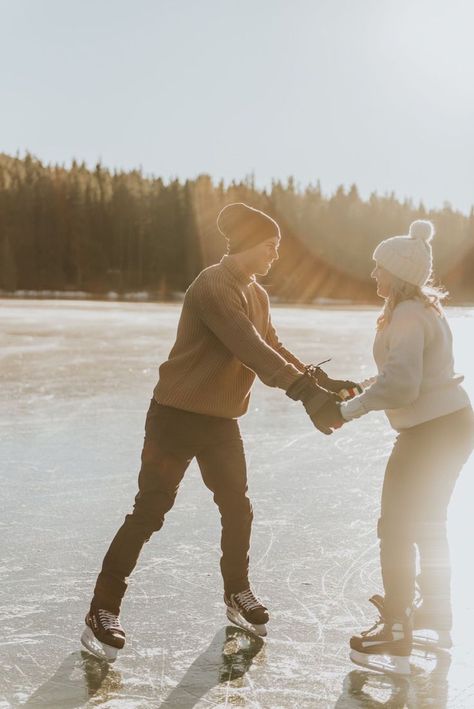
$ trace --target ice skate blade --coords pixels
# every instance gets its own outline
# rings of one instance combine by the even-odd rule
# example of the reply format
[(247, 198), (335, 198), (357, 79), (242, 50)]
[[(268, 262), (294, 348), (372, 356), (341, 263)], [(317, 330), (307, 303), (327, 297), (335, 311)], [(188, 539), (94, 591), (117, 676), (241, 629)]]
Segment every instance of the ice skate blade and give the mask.
[(390, 674), (400, 676), (410, 676), (411, 673), (409, 661), (409, 657), (367, 654), (351, 649), (350, 656), (351, 661), (358, 665), (377, 672)]
[(227, 607), (226, 611), (227, 617), (231, 622), (240, 627), (260, 637), (264, 637), (267, 635), (266, 624), (256, 625), (251, 624), (244, 619), (242, 615), (235, 610)]
[(86, 626), (81, 636), (81, 643), (89, 652), (98, 658), (111, 663), (115, 662), (117, 655), (119, 649), (101, 642), (96, 638), (89, 626)]
[(417, 630), (413, 632), (413, 644), (419, 647), (434, 649), (450, 650), (453, 645), (450, 631)]

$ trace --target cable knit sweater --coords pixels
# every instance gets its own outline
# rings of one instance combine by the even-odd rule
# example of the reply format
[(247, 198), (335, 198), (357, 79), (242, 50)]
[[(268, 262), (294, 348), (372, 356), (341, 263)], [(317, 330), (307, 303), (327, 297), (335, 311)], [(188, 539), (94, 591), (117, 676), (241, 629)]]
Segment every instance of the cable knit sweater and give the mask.
[(256, 281), (243, 273), (232, 256), (224, 256), (221, 262), (202, 271), (187, 290), (178, 326), (176, 341), (167, 360), (159, 368), (159, 380), (153, 393), (158, 403), (192, 412), (228, 418), (239, 417), (247, 411), (251, 387), (256, 375), (267, 385), (287, 390), (304, 369), (304, 365), (282, 345), (271, 322), (268, 295)]
[(341, 406), (343, 417), (347, 420), (359, 417), (373, 410), (384, 410), (393, 428), (397, 430), (405, 429), (435, 418), (452, 413), (470, 405), (469, 397), (461, 385), (463, 377), (454, 373), (452, 334), (444, 313), (439, 314), (433, 307), (427, 307), (419, 300), (413, 299), (399, 303), (394, 310), (391, 322), (376, 334), (373, 351), (378, 373), (364, 393)]

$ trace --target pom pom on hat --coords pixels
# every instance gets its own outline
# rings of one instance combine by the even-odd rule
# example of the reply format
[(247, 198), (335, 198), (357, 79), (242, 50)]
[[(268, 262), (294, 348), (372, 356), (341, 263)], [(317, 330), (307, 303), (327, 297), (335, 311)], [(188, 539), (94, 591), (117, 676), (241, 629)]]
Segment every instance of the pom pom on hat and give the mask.
[(410, 224), (409, 231), (409, 237), (413, 239), (418, 239), (430, 243), (435, 233), (434, 225), (431, 221), (425, 220), (416, 220)]
[(376, 248), (373, 255), (374, 260), (394, 276), (411, 284), (422, 287), (430, 277), (432, 269), (432, 256), (431, 241), (435, 232), (432, 222), (425, 220), (416, 220), (410, 224), (408, 235), (391, 237), (381, 242)]

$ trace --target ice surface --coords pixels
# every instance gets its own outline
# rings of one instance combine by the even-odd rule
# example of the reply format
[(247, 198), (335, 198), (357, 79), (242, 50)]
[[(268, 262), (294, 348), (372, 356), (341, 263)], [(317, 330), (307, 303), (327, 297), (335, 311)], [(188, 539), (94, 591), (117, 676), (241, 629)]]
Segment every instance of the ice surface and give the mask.
[[(462, 475), (450, 512), (454, 573), (455, 649), (448, 653), (414, 655), (415, 674), (409, 683), (359, 670), (348, 661), (348, 637), (373, 619), (367, 598), (380, 589), (375, 528), (384, 463), (394, 437), (382, 414), (372, 414), (327, 438), (313, 429), (299, 404), (290, 402), (281, 392), (256, 384), (249, 413), (241, 421), (248, 455), (250, 491), (255, 513), (251, 556), (253, 585), (273, 612), (266, 643), (226, 624), (219, 570), (219, 516), (194, 464), (189, 470), (165, 526), (145, 547), (125, 601), (122, 617), (129, 641), (112, 668), (81, 652), (79, 638), (95, 577), (110, 540), (133, 502), (146, 411), (160, 364), (173, 342), (179, 305), (0, 300), (0, 406), (2, 514), (0, 520), (0, 707), (107, 707), (111, 709), (243, 707), (273, 709), (380, 707), (474, 707), (472, 556), (474, 487), (472, 461)], [(371, 347), (376, 310), (275, 308), (274, 319), (284, 343), (304, 360), (316, 362), (332, 356), (329, 373), (359, 379), (372, 375)], [(455, 337), (458, 369), (466, 373), (469, 392), (474, 393), (474, 374), (470, 352), (474, 343), (474, 309), (450, 310)]]

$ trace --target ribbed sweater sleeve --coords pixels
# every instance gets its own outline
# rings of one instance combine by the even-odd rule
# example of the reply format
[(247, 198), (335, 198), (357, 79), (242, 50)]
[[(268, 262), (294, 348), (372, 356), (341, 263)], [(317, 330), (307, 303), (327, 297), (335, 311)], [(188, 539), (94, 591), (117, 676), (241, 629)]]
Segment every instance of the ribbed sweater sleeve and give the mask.
[(394, 409), (408, 406), (418, 398), (423, 377), (423, 358), (425, 343), (425, 327), (418, 310), (407, 307), (399, 307), (393, 313), (387, 346), (388, 350), (388, 355), (381, 372), (364, 393), (341, 406), (342, 415), (347, 420), (359, 417), (370, 411)]
[(258, 332), (248, 316), (245, 305), (245, 300), (237, 288), (231, 288), (223, 278), (216, 274), (215, 278), (201, 278), (196, 284), (194, 295), (197, 310), (202, 321), (237, 359), (256, 374), (267, 385), (281, 388), (285, 390), (300, 376), (299, 370), (267, 344)]
[(305, 369), (305, 366), (293, 353), (286, 349), (279, 339), (278, 335), (269, 316), (269, 325), (266, 338), (266, 342), (288, 362), (294, 365), (299, 371), (303, 373)]

